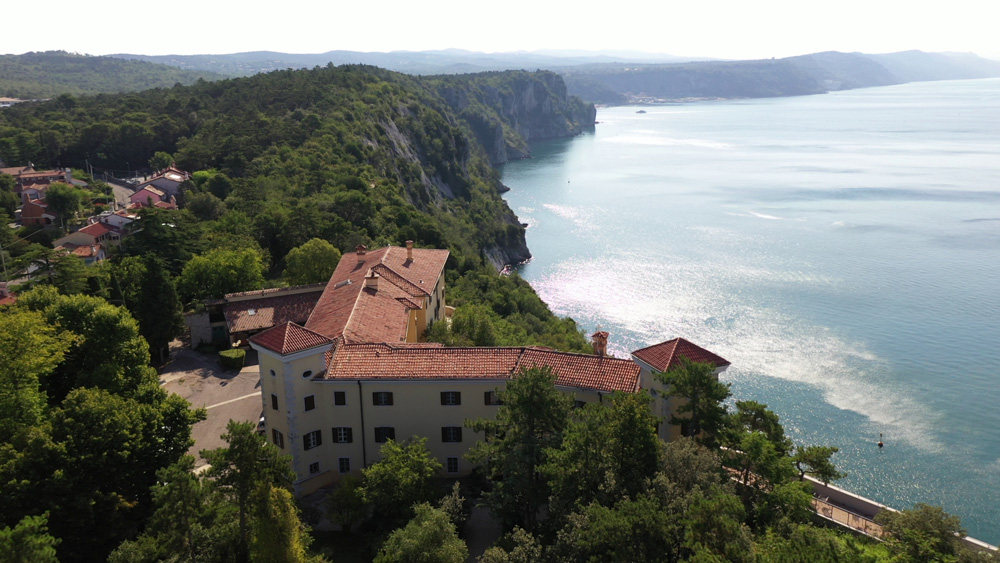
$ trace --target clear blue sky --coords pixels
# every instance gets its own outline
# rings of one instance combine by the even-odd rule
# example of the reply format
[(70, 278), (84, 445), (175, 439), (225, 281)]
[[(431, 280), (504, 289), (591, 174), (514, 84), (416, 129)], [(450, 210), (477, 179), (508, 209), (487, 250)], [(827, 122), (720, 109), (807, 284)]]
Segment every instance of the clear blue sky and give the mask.
[(5, 26), (0, 38), (0, 54), (57, 49), (92, 54), (130, 53), (147, 54), (216, 54), (260, 50), (315, 54), (336, 49), (363, 51), (419, 50), (457, 48), (488, 52), (546, 49), (622, 49), (679, 55), (739, 59), (781, 57), (829, 50), (882, 53), (913, 49), (928, 51), (963, 51), (1000, 59), (1000, 36), (996, 33), (995, 2), (988, 0), (915, 1), (911, 0), (844, 0), (822, 4), (800, 0), (682, 0), (664, 0), (611, 3), (523, 0), (489, 3), (450, 0), (316, 1), (223, 3), (216, 0), (175, 0), (155, 3), (118, 0), (97, 0), (87, 3), (52, 0), (46, 3), (8, 2), (0, 11)]

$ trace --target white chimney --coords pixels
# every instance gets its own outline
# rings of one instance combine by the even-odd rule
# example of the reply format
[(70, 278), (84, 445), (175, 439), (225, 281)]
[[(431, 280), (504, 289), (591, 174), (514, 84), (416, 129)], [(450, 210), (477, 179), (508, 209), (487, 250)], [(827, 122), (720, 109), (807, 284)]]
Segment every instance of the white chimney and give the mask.
[(364, 288), (370, 289), (374, 291), (378, 291), (378, 283), (379, 275), (371, 270), (369, 270), (365, 278), (364, 283)]

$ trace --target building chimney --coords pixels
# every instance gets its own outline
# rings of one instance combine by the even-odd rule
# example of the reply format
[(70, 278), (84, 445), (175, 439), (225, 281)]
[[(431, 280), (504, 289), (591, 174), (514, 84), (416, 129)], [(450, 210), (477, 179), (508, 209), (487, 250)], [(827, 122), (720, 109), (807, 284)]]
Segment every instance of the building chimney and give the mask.
[(370, 269), (364, 280), (364, 288), (372, 290), (378, 292), (378, 285), (379, 275)]
[(359, 258), (365, 255), (367, 250), (366, 246), (362, 244), (359, 244), (356, 248), (356, 252), (359, 257)]
[(407, 260), (408, 262), (412, 262), (413, 258), (413, 241), (408, 239), (405, 243), (407, 251)]
[(596, 331), (591, 337), (594, 350), (596, 355), (603, 357), (607, 354), (607, 342), (609, 335), (609, 333), (605, 331)]

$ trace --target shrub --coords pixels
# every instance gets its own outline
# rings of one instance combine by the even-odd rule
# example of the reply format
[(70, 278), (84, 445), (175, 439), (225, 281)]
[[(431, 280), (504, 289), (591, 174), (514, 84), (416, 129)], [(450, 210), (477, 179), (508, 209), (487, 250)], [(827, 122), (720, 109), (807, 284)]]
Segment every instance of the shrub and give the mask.
[(234, 349), (226, 350), (219, 352), (220, 360), (222, 364), (225, 368), (239, 369), (243, 368), (246, 352), (244, 349)]

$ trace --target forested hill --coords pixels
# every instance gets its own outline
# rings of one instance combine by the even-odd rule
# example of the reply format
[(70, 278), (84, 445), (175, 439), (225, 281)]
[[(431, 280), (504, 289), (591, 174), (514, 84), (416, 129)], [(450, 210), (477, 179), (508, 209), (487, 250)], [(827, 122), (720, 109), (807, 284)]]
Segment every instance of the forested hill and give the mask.
[[(288, 251), (315, 236), (329, 240), (342, 249), (352, 249), (359, 243), (382, 245), (413, 239), (420, 245), (451, 249), (456, 258), (484, 256), (497, 265), (523, 261), (530, 256), (524, 243), (524, 230), (500, 196), (499, 173), (490, 165), (510, 155), (523, 155), (527, 139), (578, 134), (593, 125), (594, 107), (569, 98), (561, 79), (552, 73), (515, 71), (439, 78), (419, 78), (365, 66), (331, 67), (289, 71), (113, 96), (82, 97), (64, 96), (43, 104), (23, 104), (0, 112), (0, 157), (9, 167), (33, 162), (37, 166), (81, 167), (87, 158), (92, 165), (123, 170), (148, 161), (158, 150), (172, 155), (179, 167), (190, 171), (216, 170), (225, 177), (212, 192), (227, 208), (247, 215), (277, 268)], [(491, 144), (489, 154), (479, 139)]]
[(614, 104), (639, 101), (662, 101), (698, 98), (749, 98), (786, 96), (823, 93), (828, 91), (906, 83), (916, 81), (983, 78), (1000, 76), (1000, 62), (984, 59), (972, 54), (908, 52), (880, 55), (853, 53), (827, 52), (780, 59), (748, 61), (718, 61), (663, 65), (633, 64), (593, 65), (561, 70), (571, 94), (593, 102)]
[(170, 87), (176, 84), (193, 84), (197, 79), (212, 80), (220, 79), (221, 75), (205, 71), (185, 70), (172, 66), (141, 61), (69, 53), (62, 51), (31, 52), (20, 55), (0, 55), (0, 96), (27, 99), (52, 98), (65, 93), (74, 95), (139, 91), (153, 88)]

